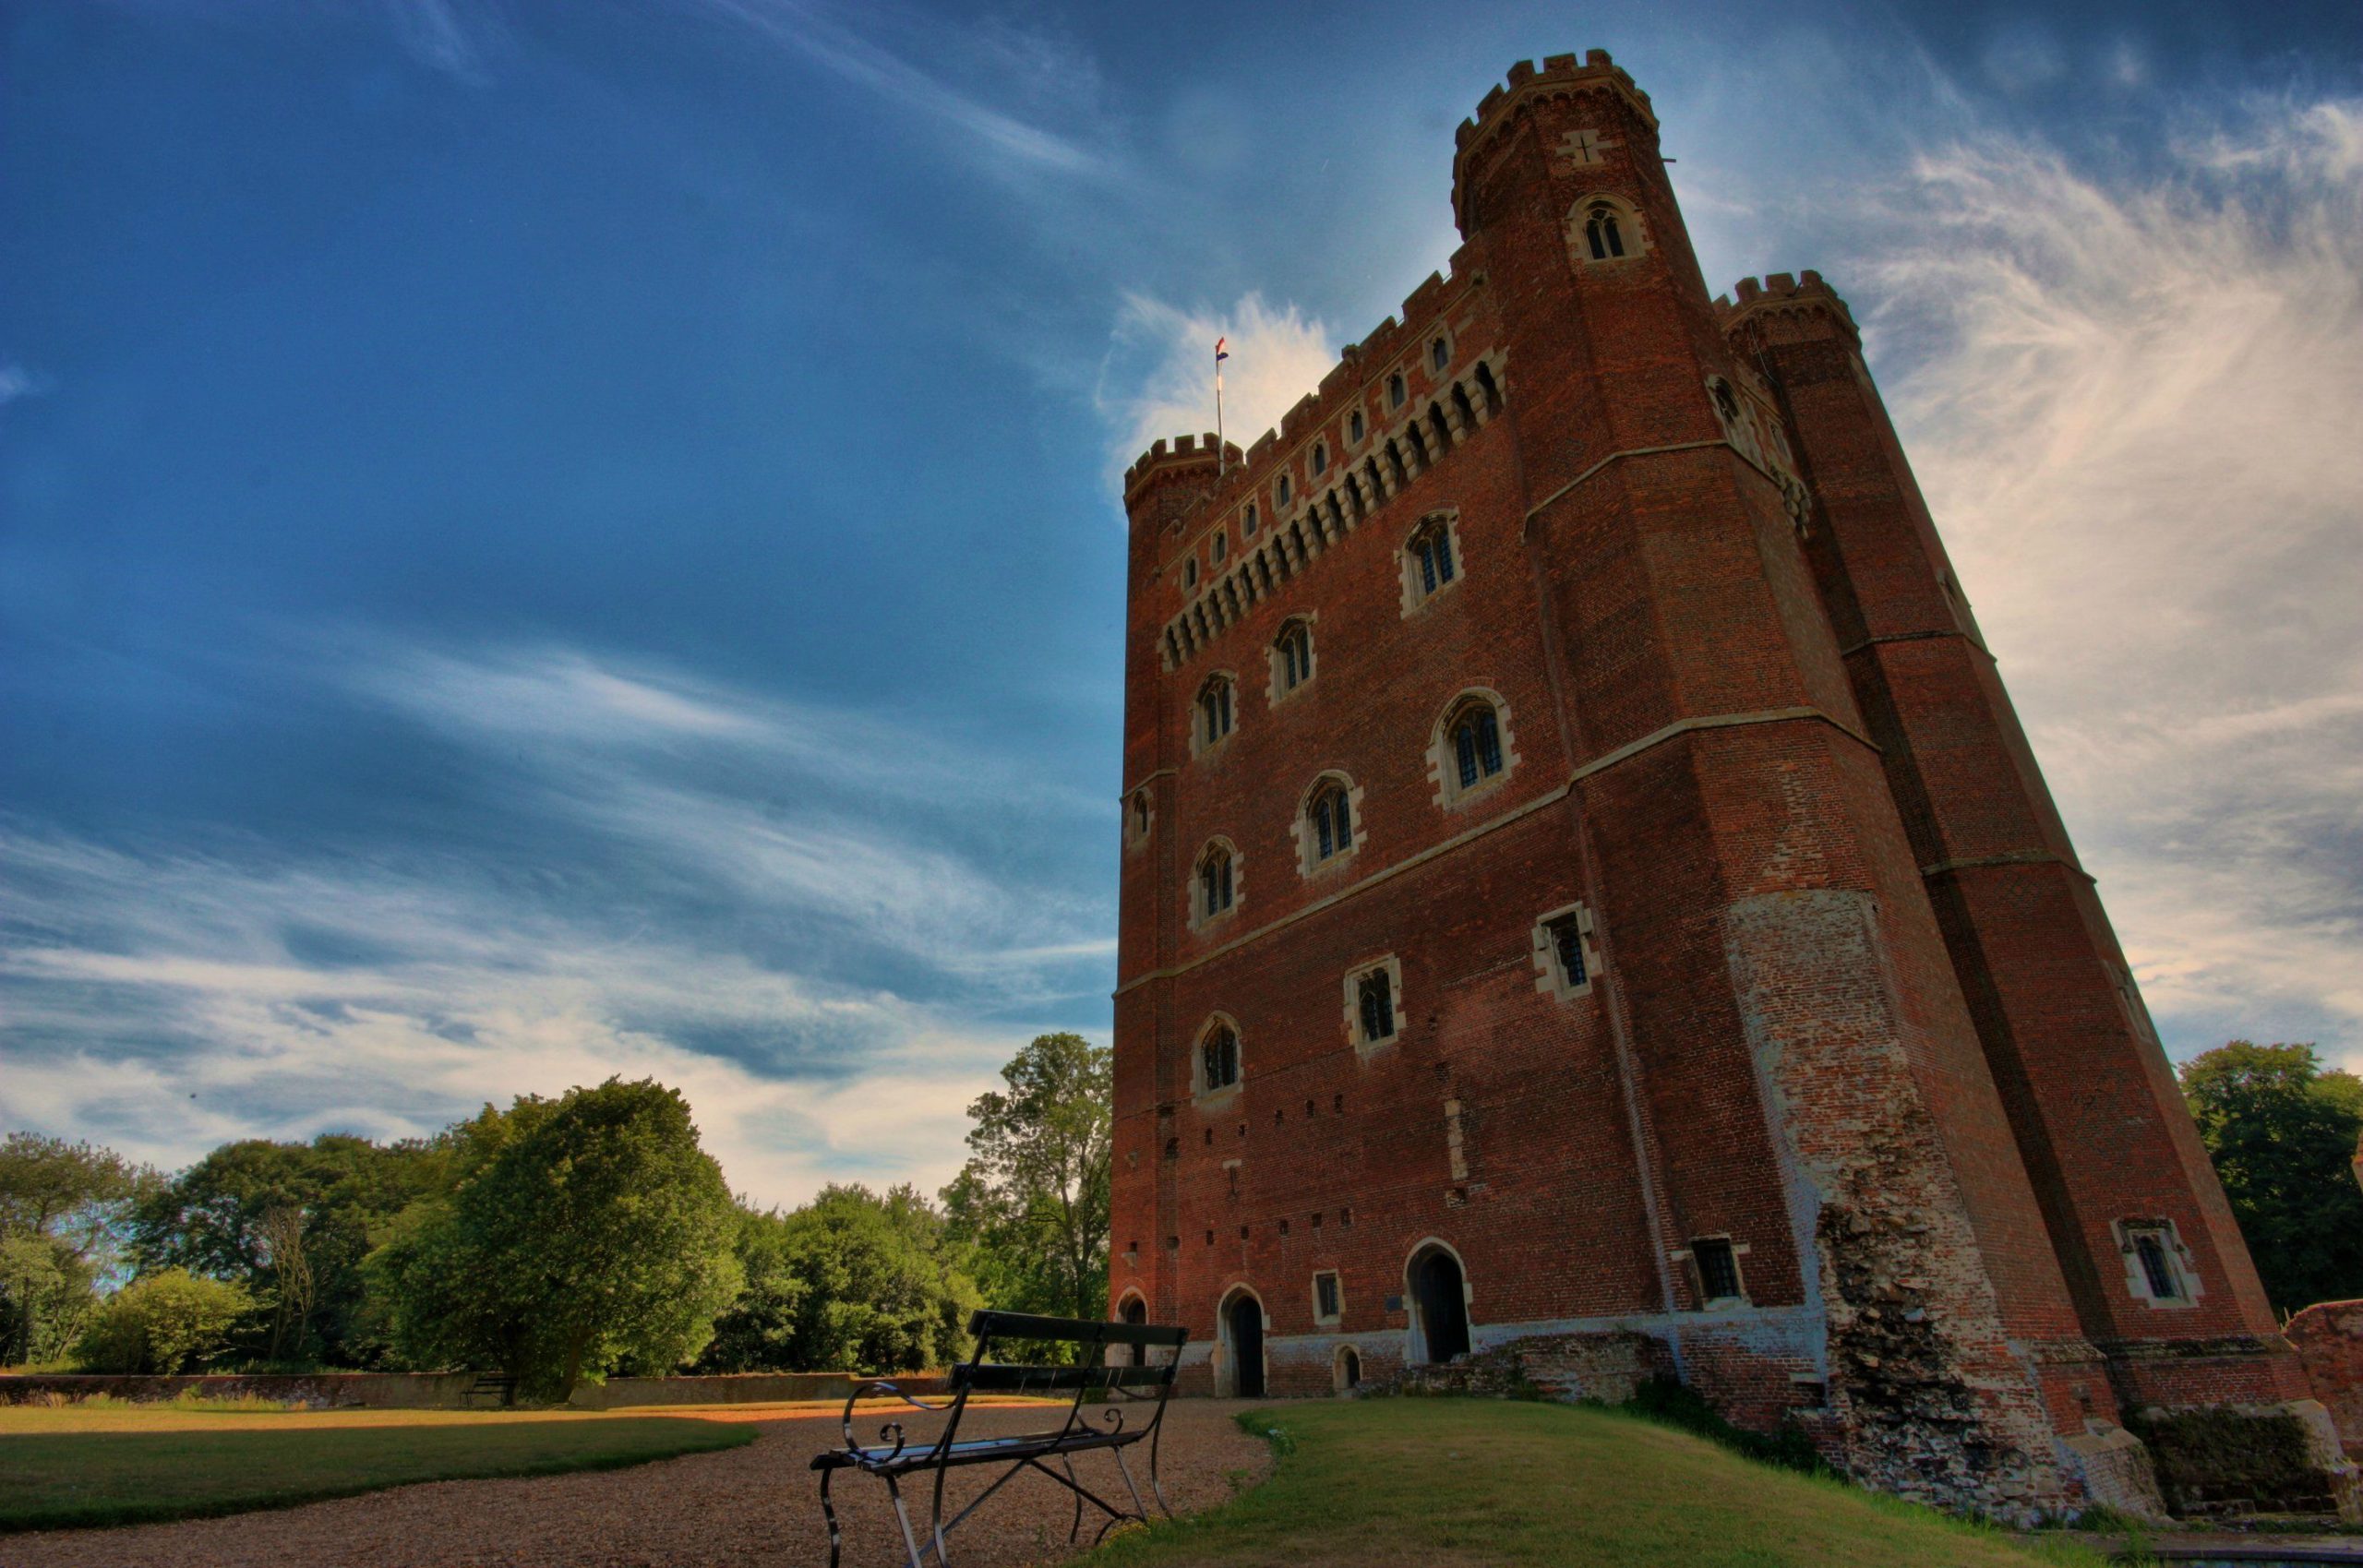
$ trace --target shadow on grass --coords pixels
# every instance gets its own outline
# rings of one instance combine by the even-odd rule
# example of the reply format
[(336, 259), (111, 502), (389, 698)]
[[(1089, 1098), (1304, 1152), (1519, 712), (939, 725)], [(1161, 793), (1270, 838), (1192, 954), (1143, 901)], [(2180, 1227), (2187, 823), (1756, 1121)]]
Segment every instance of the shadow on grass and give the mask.
[(270, 1430), (102, 1430), (20, 1433), (0, 1439), (0, 1532), (128, 1525), (288, 1507), (425, 1481), (525, 1477), (622, 1467), (681, 1454), (726, 1449), (755, 1441), (754, 1427), (676, 1417), (583, 1418), (420, 1426), (306, 1427), (301, 1414)]

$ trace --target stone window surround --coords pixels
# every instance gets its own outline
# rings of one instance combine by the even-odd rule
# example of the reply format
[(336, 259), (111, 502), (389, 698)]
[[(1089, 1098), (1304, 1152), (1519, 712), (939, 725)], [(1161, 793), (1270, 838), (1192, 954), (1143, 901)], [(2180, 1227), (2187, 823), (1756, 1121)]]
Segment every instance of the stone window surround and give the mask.
[[(2172, 1311), (2196, 1309), (2203, 1293), (2202, 1282), (2189, 1251), (2179, 1236), (2176, 1221), (2163, 1217), (2141, 1217), (2111, 1221), (2111, 1235), (2120, 1253), (2129, 1294), (2153, 1310)], [(2159, 1238), (2165, 1245), (2165, 1256), (2184, 1293), (2178, 1298), (2160, 1298), (2153, 1295), (2136, 1244), (2136, 1237), (2146, 1234)]]
[[(1317, 1324), (1338, 1324), (1342, 1320), (1344, 1299), (1342, 1272), (1335, 1268), (1313, 1270), (1309, 1284), (1313, 1323)], [(1334, 1280), (1338, 1311), (1324, 1315), (1320, 1307), (1320, 1281), (1325, 1275)]]
[[(1313, 631), (1318, 616), (1318, 610), (1307, 610), (1290, 616), (1284, 621), (1266, 650), (1268, 669), (1267, 705), (1274, 706), (1299, 695), (1311, 686), (1318, 668), (1318, 652)], [(1290, 628), (1301, 626), (1305, 632), (1306, 674), (1292, 689), (1285, 685), (1283, 657), (1280, 645)]]
[[(1455, 810), (1486, 796), (1507, 782), (1515, 774), (1520, 759), (1516, 749), (1510, 707), (1505, 699), (1491, 688), (1470, 687), (1457, 694), (1441, 712), (1434, 725), (1427, 756), (1433, 799), (1441, 809)], [(1494, 712), (1504, 762), (1500, 772), (1465, 787), (1459, 785), (1457, 765), (1451, 745), (1451, 726), (1473, 701), (1490, 703)]]
[[(1403, 1037), (1406, 1026), (1405, 999), (1400, 961), (1397, 954), (1389, 953), (1349, 965), (1343, 981), (1343, 999), (1348, 1041), (1362, 1059), (1396, 1044)], [(1382, 969), (1388, 975), (1395, 1023), (1394, 1033), (1377, 1040), (1367, 1039), (1362, 1033), (1360, 1002), (1360, 984), (1364, 976)]]
[[(1626, 198), (1606, 191), (1595, 191), (1579, 197), (1568, 209), (1565, 228), (1570, 255), (1584, 266), (1612, 267), (1638, 259), (1652, 249), (1647, 228), (1637, 209)], [(1592, 257), (1587, 230), (1591, 208), (1605, 204), (1622, 219), (1621, 235), (1625, 241), (1625, 255), (1616, 257)]]
[[(1693, 1245), (1669, 1251), (1668, 1259), (1683, 1266), (1701, 1311), (1737, 1305), (1751, 1305), (1742, 1261), (1752, 1250), (1748, 1244), (1738, 1241), (1727, 1233), (1707, 1233), (1693, 1239)], [(1741, 1291), (1736, 1297), (1709, 1298), (1705, 1295), (1703, 1278), (1696, 1266), (1693, 1246), (1700, 1240), (1724, 1241), (1730, 1244), (1734, 1273)]]
[[(1579, 900), (1539, 916), (1531, 931), (1532, 955), (1537, 971), (1536, 990), (1565, 1002), (1589, 994), (1601, 968), (1594, 939), (1596, 922), (1587, 904)], [(1577, 918), (1587, 978), (1579, 985), (1569, 985), (1561, 967), (1555, 942), (1549, 928), (1553, 922), (1571, 916)]]
[[(1343, 868), (1367, 842), (1368, 831), (1362, 806), (1364, 790), (1343, 770), (1330, 769), (1319, 772), (1301, 796), (1291, 826), (1301, 877), (1307, 880), (1333, 873)], [(1324, 860), (1317, 856), (1318, 836), (1310, 816), (1313, 800), (1328, 784), (1341, 785), (1345, 790), (1351, 829), (1350, 842)]]
[[(1243, 856), (1232, 842), (1223, 835), (1216, 835), (1208, 840), (1193, 860), (1186, 882), (1185, 896), (1189, 913), (1188, 928), (1193, 932), (1205, 931), (1236, 916), (1243, 904)], [(1209, 914), (1201, 908), (1201, 872), (1210, 856), (1218, 849), (1229, 857), (1232, 899), (1227, 908)]]
[[(1432, 380), (1442, 376), (1448, 370), (1457, 353), (1457, 342), (1447, 321), (1440, 316), (1434, 331), (1427, 336), (1420, 352), (1421, 362)], [(1445, 353), (1441, 363), (1435, 358), (1434, 348), (1440, 342), (1445, 347)]]
[[(1241, 716), (1239, 681), (1235, 671), (1225, 668), (1210, 672), (1192, 698), (1189, 712), (1190, 736), (1190, 754), (1194, 759), (1215, 751), (1238, 732)], [(1230, 727), (1221, 737), (1207, 735), (1203, 704), (1205, 694), (1218, 682), (1227, 684), (1230, 689)]]
[[(1460, 584), (1468, 574), (1468, 559), (1461, 537), (1458, 508), (1447, 507), (1428, 512), (1407, 533), (1397, 552), (1401, 581), (1400, 615), (1407, 620)], [(1421, 579), (1416, 547), (1424, 534), (1439, 527), (1445, 533), (1454, 569), (1452, 579), (1432, 590), (1426, 589)]]
[[(1244, 1081), (1245, 1051), (1244, 1035), (1236, 1020), (1227, 1013), (1218, 1011), (1210, 1014), (1193, 1037), (1190, 1053), (1191, 1095), (1193, 1107), (1209, 1111), (1220, 1109), (1240, 1096)], [(1208, 1035), (1218, 1027), (1229, 1029), (1237, 1044), (1239, 1055), (1239, 1076), (1231, 1083), (1211, 1088), (1205, 1083), (1203, 1048)]]

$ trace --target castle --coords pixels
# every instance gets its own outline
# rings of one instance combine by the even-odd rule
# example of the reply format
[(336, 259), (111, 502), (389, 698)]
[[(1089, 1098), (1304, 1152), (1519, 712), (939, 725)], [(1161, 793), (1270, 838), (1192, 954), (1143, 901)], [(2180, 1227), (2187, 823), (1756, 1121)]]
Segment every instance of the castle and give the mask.
[(1188, 1382), (1207, 1393), (1310, 1394), (1499, 1353), (1564, 1393), (1610, 1392), (1651, 1371), (1676, 1374), (1744, 1425), (1795, 1424), (1848, 1472), (1891, 1491), (2012, 1516), (2095, 1500), (2155, 1512), (2150, 1457), (2124, 1419), (2144, 1406), (2291, 1407), (2321, 1430), (2093, 888), (2069, 839), (1867, 370), (1846, 304), (1812, 271), (1709, 297), (1670, 186), (1649, 100), (1603, 52), (1517, 66), (1457, 132), (1452, 196), (1462, 247), (1249, 451), (1188, 437), (1151, 446), (1124, 479), (1130, 530), (1111, 1311), (1190, 1327)]

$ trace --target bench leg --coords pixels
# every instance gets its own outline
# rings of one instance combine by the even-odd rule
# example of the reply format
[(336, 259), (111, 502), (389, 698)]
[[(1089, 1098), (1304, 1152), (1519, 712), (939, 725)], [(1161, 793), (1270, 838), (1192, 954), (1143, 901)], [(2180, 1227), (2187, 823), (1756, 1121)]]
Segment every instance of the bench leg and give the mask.
[(1075, 1494), (1074, 1502), (1074, 1513), (1070, 1533), (1070, 1544), (1077, 1540), (1084, 1514), (1084, 1502), (1082, 1490), (1076, 1479), (1071, 1456), (1062, 1456), (1062, 1465), (1066, 1472), (1069, 1487)]
[(823, 1469), (820, 1490), (820, 1498), (829, 1536), (830, 1552), (828, 1568), (839, 1568), (841, 1550), (841, 1532), (831, 1497), (831, 1486), (834, 1471)]
[(922, 1557), (897, 1482), (889, 1475), (885, 1479), (901, 1528), (912, 1568), (923, 1568)]
[(1147, 1520), (1146, 1505), (1133, 1477), (1122, 1448), (1111, 1450), (1128, 1488), (1136, 1517), (1146, 1524)]

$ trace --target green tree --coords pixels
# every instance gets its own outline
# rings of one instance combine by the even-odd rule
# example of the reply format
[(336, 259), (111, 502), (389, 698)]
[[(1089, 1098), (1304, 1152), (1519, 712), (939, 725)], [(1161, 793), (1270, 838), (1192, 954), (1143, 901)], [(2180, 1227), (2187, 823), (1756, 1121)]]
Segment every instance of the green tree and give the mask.
[(942, 1191), (952, 1236), (974, 1249), (974, 1270), (996, 1307), (1095, 1319), (1106, 1310), (1110, 1193), (1112, 1054), (1071, 1033), (1037, 1037), (1002, 1070), (1006, 1088), (980, 1095), (968, 1108), (975, 1124), (966, 1139), (972, 1155), (956, 1179)]
[[(960, 1266), (942, 1217), (912, 1186), (897, 1186), (882, 1196), (858, 1184), (826, 1188), (810, 1203), (788, 1214), (753, 1216), (778, 1258), (763, 1303), (776, 1323), (767, 1347), (777, 1359), (759, 1363), (783, 1370), (843, 1370), (872, 1374), (945, 1365), (966, 1351), (966, 1319), (982, 1302), (975, 1284)], [(742, 1323), (734, 1312), (717, 1331), (735, 1345), (742, 1342)], [(754, 1370), (744, 1365), (710, 1370)]]
[(695, 1358), (712, 1337), (714, 1319), (738, 1297), (742, 1275), (733, 1247), (738, 1215), (717, 1164), (702, 1151), (686, 1100), (660, 1083), (611, 1079), (596, 1088), (577, 1087), (555, 1101), (527, 1095), (503, 1113), (490, 1107), (448, 1137), (456, 1179), (450, 1193), (405, 1210), (369, 1262), (368, 1274), (384, 1290), (397, 1343), (416, 1365), (494, 1366), (518, 1378), (527, 1394), (557, 1399), (623, 1365), (668, 1370)]
[(136, 1280), (104, 1301), (77, 1346), (77, 1359), (88, 1370), (105, 1372), (177, 1374), (205, 1364), (227, 1347), (231, 1329), (254, 1305), (250, 1295), (240, 1286), (191, 1275), (184, 1269), (169, 1268)]
[(2363, 1126), (2363, 1080), (2342, 1071), (2325, 1070), (2311, 1044), (2261, 1045), (2237, 1039), (2183, 1063), (2178, 1071), (2183, 1093), (2251, 1251), (2269, 1299), (2285, 1314), (2321, 1300), (2363, 1298), (2363, 1192), (2352, 1168)]
[(120, 1263), (126, 1221), (134, 1204), (162, 1179), (156, 1173), (102, 1147), (19, 1131), (0, 1142), (0, 1364), (54, 1359), (71, 1345), (98, 1302), (96, 1288)]
[(810, 1289), (788, 1256), (790, 1232), (785, 1215), (776, 1211), (759, 1211), (741, 1205), (734, 1249), (744, 1278), (740, 1295), (716, 1318), (714, 1335), (693, 1369), (703, 1374), (801, 1370), (795, 1349), (799, 1313)]
[(257, 1311), (234, 1336), (235, 1347), (252, 1358), (354, 1366), (378, 1365), (389, 1348), (367, 1297), (360, 1263), (396, 1215), (442, 1184), (450, 1154), (440, 1143), (406, 1142), (389, 1146), (347, 1134), (324, 1134), (306, 1143), (243, 1139), (216, 1148), (139, 1203), (133, 1227), (134, 1253), (144, 1269), (174, 1266), (240, 1284), (255, 1297)]

